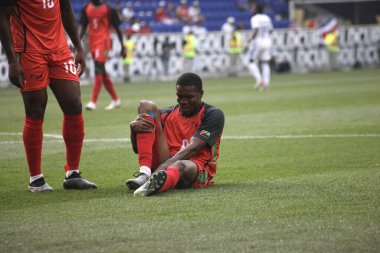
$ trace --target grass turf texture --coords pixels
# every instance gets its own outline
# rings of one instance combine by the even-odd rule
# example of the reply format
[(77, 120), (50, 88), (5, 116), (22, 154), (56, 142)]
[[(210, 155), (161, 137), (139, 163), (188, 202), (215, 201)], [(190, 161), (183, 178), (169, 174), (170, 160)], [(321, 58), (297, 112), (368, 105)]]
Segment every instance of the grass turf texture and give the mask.
[[(27, 191), (28, 175), (21, 136), (8, 133), (22, 133), (23, 109), (21, 97), (15, 88), (0, 90), (0, 199), (0, 252), (380, 252), (380, 70), (362, 70), (351, 72), (317, 73), (297, 75), (274, 75), (270, 91), (258, 92), (253, 90), (253, 80), (247, 77), (231, 79), (204, 79), (205, 101), (222, 109), (226, 117), (224, 137), (248, 137), (240, 139), (225, 138), (222, 142), (216, 185), (203, 189), (178, 190), (147, 198), (134, 198), (132, 192), (127, 190), (124, 183), (138, 168), (137, 159), (128, 142), (114, 139), (129, 138), (129, 122), (135, 117), (138, 100), (153, 99), (160, 107), (175, 104), (175, 82), (118, 84), (116, 88), (123, 102), (122, 108), (114, 111), (102, 110), (111, 101), (106, 92), (102, 91), (96, 111), (84, 111), (86, 139), (82, 154), (81, 167), (84, 177), (98, 184), (99, 189), (88, 191), (63, 191), (64, 146), (61, 140), (44, 136), (43, 172), (50, 185), (56, 189), (53, 193), (32, 194)], [(44, 133), (61, 134), (61, 113), (53, 95), (49, 93), (50, 97), (44, 124)], [(91, 87), (82, 87), (83, 104), (90, 99)]]

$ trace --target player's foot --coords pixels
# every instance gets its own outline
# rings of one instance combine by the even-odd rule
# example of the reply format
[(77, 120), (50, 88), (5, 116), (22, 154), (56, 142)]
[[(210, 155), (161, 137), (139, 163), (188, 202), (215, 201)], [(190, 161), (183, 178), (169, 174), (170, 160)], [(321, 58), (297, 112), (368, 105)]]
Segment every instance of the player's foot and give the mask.
[(28, 187), (30, 192), (52, 192), (53, 190), (53, 188), (51, 187), (45, 182), (44, 177), (42, 177), (30, 183)]
[(152, 174), (152, 175), (147, 182), (140, 187), (134, 192), (134, 196), (149, 196), (153, 194), (158, 192), (158, 191), (164, 184), (166, 180), (167, 176), (166, 171), (161, 170)]
[(260, 91), (262, 91), (264, 88), (264, 82), (262, 79), (261, 81), (257, 81), (254, 87), (256, 89)]
[(86, 106), (86, 110), (95, 110), (96, 108), (96, 104), (94, 102), (90, 101)]
[(76, 172), (73, 172), (72, 175), (67, 178), (65, 177), (63, 185), (64, 189), (74, 189), (79, 190), (92, 189), (96, 189), (97, 187), (98, 186), (94, 183), (88, 181), (80, 176), (80, 174)]
[(119, 99), (115, 100), (112, 100), (110, 104), (106, 107), (105, 106), (105, 110), (111, 110), (117, 108), (119, 108), (121, 105), (121, 100)]
[(129, 188), (131, 190), (135, 190), (137, 189), (149, 180), (149, 176), (144, 173), (140, 173), (136, 175), (135, 176), (134, 174), (135, 178), (127, 180), (126, 183), (127, 188)]

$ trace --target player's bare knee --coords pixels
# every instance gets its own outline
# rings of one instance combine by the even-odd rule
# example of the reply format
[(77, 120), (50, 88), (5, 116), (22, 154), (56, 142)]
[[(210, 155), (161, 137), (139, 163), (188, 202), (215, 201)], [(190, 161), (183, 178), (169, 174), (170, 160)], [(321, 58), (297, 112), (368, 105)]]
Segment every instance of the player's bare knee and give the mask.
[(152, 112), (156, 114), (157, 112), (158, 114), (158, 108), (156, 104), (152, 101), (145, 100), (141, 100), (138, 109), (138, 113), (147, 113)]

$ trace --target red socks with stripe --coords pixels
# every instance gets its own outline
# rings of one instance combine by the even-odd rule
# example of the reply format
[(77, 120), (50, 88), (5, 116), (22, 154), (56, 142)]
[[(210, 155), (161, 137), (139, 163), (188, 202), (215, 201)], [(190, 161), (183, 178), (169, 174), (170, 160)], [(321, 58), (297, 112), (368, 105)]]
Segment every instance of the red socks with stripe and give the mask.
[(84, 135), (84, 123), (83, 119), (82, 114), (74, 115), (68, 115), (64, 114), (63, 123), (63, 127), (62, 132), (65, 144), (66, 144), (66, 159), (67, 163), (65, 167), (65, 171), (77, 170), (79, 169), (79, 165), (83, 143)]
[(24, 122), (23, 137), (24, 146), (28, 165), (30, 176), (35, 176), (41, 174), (41, 157), (43, 137), (43, 120), (34, 119), (26, 115)]
[(113, 100), (118, 100), (118, 97), (114, 88), (113, 84), (108, 75), (107, 75), (103, 77), (103, 81), (106, 89), (109, 93), (111, 96)]
[(98, 96), (100, 92), (101, 87), (103, 82), (103, 76), (101, 75), (96, 75), (95, 78), (94, 84), (93, 88), (91, 101), (94, 103), (98, 102), (97, 101)]
[[(153, 133), (138, 133), (136, 134), (136, 138), (138, 153), (138, 158), (140, 167), (142, 166), (146, 166), (150, 168), (152, 167), (153, 147), (155, 140), (155, 132), (151, 132)], [(146, 117), (146, 119), (154, 123), (154, 119), (150, 117)]]
[(180, 174), (180, 173), (179, 169), (175, 167), (170, 167), (172, 168), (168, 168), (165, 172), (166, 172), (167, 176), (166, 180), (164, 184), (159, 190), (159, 192), (163, 192), (168, 191), (174, 188), (177, 184), (179, 180)]

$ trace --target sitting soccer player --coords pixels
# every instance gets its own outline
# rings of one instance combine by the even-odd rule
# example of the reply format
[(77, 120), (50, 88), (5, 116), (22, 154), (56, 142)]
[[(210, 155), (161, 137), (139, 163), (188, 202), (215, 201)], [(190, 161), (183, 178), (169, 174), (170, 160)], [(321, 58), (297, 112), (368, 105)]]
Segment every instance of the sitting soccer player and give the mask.
[(179, 77), (176, 83), (176, 93), (178, 105), (158, 110), (156, 105), (150, 101), (142, 101), (138, 109), (139, 116), (130, 124), (132, 148), (138, 155), (140, 168), (139, 175), (135, 178), (127, 180), (126, 184), (129, 189), (135, 190), (134, 196), (148, 196), (153, 194), (170, 190), (174, 188), (203, 187), (210, 184), (216, 173), (217, 165), (216, 161), (219, 156), (219, 147), (224, 124), (224, 115), (221, 110), (202, 101), (203, 93), (201, 77), (193, 73), (185, 73)]

